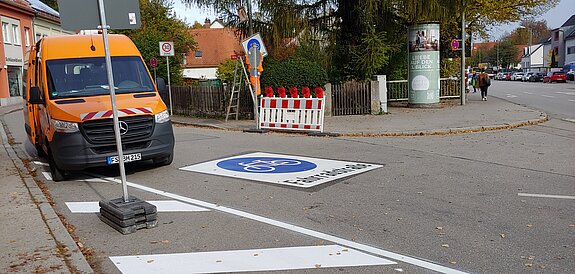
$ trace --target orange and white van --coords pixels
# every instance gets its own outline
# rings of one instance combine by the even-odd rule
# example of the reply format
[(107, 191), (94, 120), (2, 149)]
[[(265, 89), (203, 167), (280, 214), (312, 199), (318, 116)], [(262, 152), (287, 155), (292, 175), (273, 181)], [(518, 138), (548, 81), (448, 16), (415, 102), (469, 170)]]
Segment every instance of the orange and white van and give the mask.
[[(103, 43), (101, 35), (71, 35), (42, 38), (29, 52), (26, 57), (24, 91), (25, 106), (24, 111), (25, 129), (30, 140), (36, 147), (39, 154), (45, 154), (48, 159), (54, 181), (64, 180), (69, 171), (80, 170), (91, 167), (117, 164), (118, 160), (113, 123), (112, 108), (109, 90)], [(174, 150), (174, 135), (167, 107), (162, 100), (139, 51), (130, 39), (123, 35), (109, 35), (109, 41), (113, 75), (124, 157), (126, 162), (142, 160), (153, 160), (156, 165), (167, 165), (172, 163)], [(159, 81), (160, 88), (165, 88), (163, 81)]]

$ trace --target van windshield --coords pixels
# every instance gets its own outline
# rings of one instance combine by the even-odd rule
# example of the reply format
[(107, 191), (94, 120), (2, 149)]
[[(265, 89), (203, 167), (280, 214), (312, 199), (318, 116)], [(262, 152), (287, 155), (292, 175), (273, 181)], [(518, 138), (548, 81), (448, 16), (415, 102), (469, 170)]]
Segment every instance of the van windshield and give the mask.
[[(97, 57), (93, 58), (80, 58), (53, 60), (46, 61), (46, 69), (50, 99), (57, 99), (75, 97), (96, 96), (109, 94), (109, 89), (106, 66), (104, 57)], [(124, 93), (149, 92), (154, 91), (153, 85), (148, 73), (140, 57), (134, 56), (122, 56), (120, 57), (112, 57), (112, 68), (115, 88), (115, 92), (119, 94)]]

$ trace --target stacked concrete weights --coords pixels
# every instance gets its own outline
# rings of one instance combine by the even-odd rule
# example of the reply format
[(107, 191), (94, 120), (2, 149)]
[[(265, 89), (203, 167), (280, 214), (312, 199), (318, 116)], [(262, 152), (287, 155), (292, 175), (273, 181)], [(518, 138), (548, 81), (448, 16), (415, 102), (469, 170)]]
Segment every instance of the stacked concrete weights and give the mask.
[(99, 201), (100, 211), (99, 216), (101, 220), (123, 234), (128, 234), (133, 233), (140, 229), (147, 228), (152, 228), (157, 226), (157, 211), (156, 206), (132, 196), (128, 196), (128, 201), (125, 202), (123, 198), (119, 198), (107, 201)]

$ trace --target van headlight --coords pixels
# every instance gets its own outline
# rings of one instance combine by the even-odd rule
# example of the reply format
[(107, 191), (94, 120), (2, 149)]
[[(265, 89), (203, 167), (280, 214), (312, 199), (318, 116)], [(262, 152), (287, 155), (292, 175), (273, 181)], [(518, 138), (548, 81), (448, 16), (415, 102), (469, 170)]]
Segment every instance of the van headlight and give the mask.
[(165, 110), (157, 114), (155, 114), (155, 123), (164, 123), (170, 121), (170, 116), (167, 110)]
[(74, 133), (79, 131), (79, 128), (77, 123), (64, 121), (54, 119), (50, 119), (50, 122), (52, 126), (55, 130), (56, 132), (67, 133)]

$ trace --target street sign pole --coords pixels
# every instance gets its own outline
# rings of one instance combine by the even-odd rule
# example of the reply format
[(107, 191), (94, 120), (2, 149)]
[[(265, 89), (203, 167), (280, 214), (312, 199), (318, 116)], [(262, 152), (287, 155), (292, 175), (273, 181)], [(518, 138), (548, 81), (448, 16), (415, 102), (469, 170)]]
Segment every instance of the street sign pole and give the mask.
[(258, 48), (253, 44), (249, 51), (250, 62), (252, 67), (253, 72), (250, 71), (250, 73), (254, 78), (253, 88), (254, 96), (253, 95), (254, 101), (254, 113), (256, 125), (256, 129), (260, 130), (259, 115), (259, 106), (258, 108), (259, 100), (259, 95), (258, 95), (260, 88), (258, 70), (259, 63), (261, 63), (261, 54)]
[(466, 61), (465, 60), (466, 56), (464, 55), (466, 54), (465, 49), (466, 40), (465, 19), (465, 0), (461, 0), (461, 12), (462, 18), (461, 25), (462, 31), (461, 35), (462, 39), (461, 48), (462, 55), (461, 56), (461, 94), (460, 98), (461, 98), (460, 104), (465, 106), (466, 96), (466, 92), (465, 88), (466, 88), (465, 65)]
[(171, 86), (170, 77), (169, 60), (169, 56), (166, 56), (167, 68), (168, 87), (169, 95), (170, 113), (170, 117), (171, 116), (173, 115), (172, 98)]
[(104, 0), (98, 0), (100, 15), (100, 20), (101, 24), (100, 27), (102, 30), (106, 64), (108, 80), (109, 89), (111, 100), (113, 115), (114, 130), (116, 141), (122, 186), (123, 190), (123, 198), (124, 202), (128, 202), (128, 193), (123, 154), (121, 138), (119, 126), (119, 117), (117, 109), (116, 102), (115, 90), (110, 52), (108, 37), (108, 31), (109, 27), (106, 22), (106, 18), (104, 6)]

